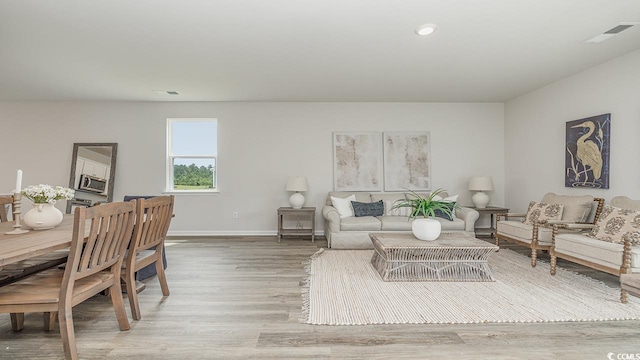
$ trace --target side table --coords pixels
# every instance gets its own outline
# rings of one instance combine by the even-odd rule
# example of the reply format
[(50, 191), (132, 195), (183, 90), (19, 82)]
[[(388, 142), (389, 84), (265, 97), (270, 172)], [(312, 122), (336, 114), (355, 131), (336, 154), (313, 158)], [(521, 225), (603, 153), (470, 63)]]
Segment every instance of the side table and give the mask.
[(509, 212), (508, 208), (493, 206), (488, 206), (485, 208), (478, 208), (470, 206), (469, 208), (473, 209), (477, 211), (482, 215), (489, 214), (491, 218), (490, 227), (478, 227), (476, 224), (475, 230), (474, 228), (476, 237), (485, 237), (494, 238), (496, 230), (496, 214), (505, 213)]
[[(281, 207), (277, 209), (278, 219), (278, 242), (280, 242), (283, 236), (298, 236), (311, 235), (311, 241), (314, 242), (315, 238), (315, 217), (316, 207), (304, 207), (300, 209), (294, 209), (291, 207)], [(284, 228), (283, 224), (285, 216), (297, 216), (297, 225), (295, 229), (291, 228)], [(300, 222), (301, 218), (309, 218), (311, 222), (311, 228), (302, 228)]]

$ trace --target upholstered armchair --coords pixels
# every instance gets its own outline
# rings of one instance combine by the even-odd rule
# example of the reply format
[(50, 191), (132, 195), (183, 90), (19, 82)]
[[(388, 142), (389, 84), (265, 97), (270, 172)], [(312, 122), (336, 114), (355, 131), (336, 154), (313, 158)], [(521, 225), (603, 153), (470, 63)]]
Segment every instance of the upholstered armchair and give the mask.
[(534, 268), (537, 263), (538, 251), (550, 251), (552, 244), (553, 230), (551, 225), (560, 223), (567, 224), (592, 224), (597, 220), (605, 199), (598, 198), (588, 195), (581, 196), (559, 195), (552, 193), (547, 193), (540, 202), (531, 201), (527, 213), (513, 213), (497, 214), (496, 237), (496, 243), (498, 247), (501, 240), (516, 244), (531, 249), (531, 264)]
[[(627, 302), (626, 290), (639, 295), (640, 259), (640, 200), (632, 200), (623, 196), (613, 197), (608, 206), (604, 207), (597, 221), (592, 224), (553, 224), (552, 246), (550, 250), (551, 262), (550, 273), (555, 276), (557, 257), (597, 270), (621, 277), (621, 302)], [(634, 273), (628, 277), (622, 275)]]

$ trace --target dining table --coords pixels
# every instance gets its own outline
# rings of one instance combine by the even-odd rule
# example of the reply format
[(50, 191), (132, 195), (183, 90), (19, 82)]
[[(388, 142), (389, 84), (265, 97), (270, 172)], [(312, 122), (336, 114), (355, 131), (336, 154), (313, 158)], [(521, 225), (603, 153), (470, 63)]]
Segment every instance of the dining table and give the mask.
[[(43, 255), (59, 250), (69, 248), (72, 242), (72, 238), (74, 218), (72, 214), (65, 214), (60, 224), (52, 229), (44, 230), (31, 230), (27, 233), (14, 235), (5, 233), (13, 229), (14, 221), (0, 222), (0, 270), (6, 265)], [(23, 228), (28, 229), (24, 224)]]

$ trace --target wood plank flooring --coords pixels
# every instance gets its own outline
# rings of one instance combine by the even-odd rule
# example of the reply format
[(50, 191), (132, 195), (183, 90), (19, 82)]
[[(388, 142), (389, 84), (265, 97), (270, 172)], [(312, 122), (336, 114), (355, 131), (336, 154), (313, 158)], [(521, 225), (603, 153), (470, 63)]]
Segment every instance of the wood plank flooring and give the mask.
[[(204, 238), (170, 241), (166, 249), (168, 261), (167, 273), (171, 296), (163, 298), (156, 278), (147, 279), (146, 288), (139, 296), (143, 319), (131, 322), (131, 330), (120, 332), (108, 297), (98, 296), (74, 308), (74, 318), (79, 354), (82, 359), (292, 359), (452, 359), (463, 358), (486, 359), (607, 359), (607, 353), (640, 353), (640, 321), (519, 324), (418, 325), (328, 326), (305, 325), (298, 322), (301, 312), (300, 282), (305, 278), (304, 261), (327, 242), (322, 240), (283, 239), (280, 244), (275, 237), (238, 237), (234, 238)], [(12, 331), (8, 314), (0, 314), (0, 359), (62, 359), (63, 353), (58, 328), (49, 334), (42, 331), (42, 314), (26, 314), (25, 329), (17, 333)], [(576, 270), (617, 287), (617, 278), (561, 261), (560, 266)], [(129, 317), (128, 301), (124, 300)], [(548, 255), (542, 255), (542, 260), (548, 260)]]

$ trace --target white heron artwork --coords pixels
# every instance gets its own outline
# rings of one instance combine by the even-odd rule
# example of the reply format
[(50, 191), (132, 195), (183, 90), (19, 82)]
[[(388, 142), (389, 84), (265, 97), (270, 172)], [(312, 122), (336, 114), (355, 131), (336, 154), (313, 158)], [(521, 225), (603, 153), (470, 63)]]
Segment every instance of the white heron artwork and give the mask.
[(610, 114), (603, 114), (566, 123), (566, 149), (565, 160), (566, 164), (565, 177), (565, 187), (580, 187), (609, 189), (609, 158), (610, 136)]

